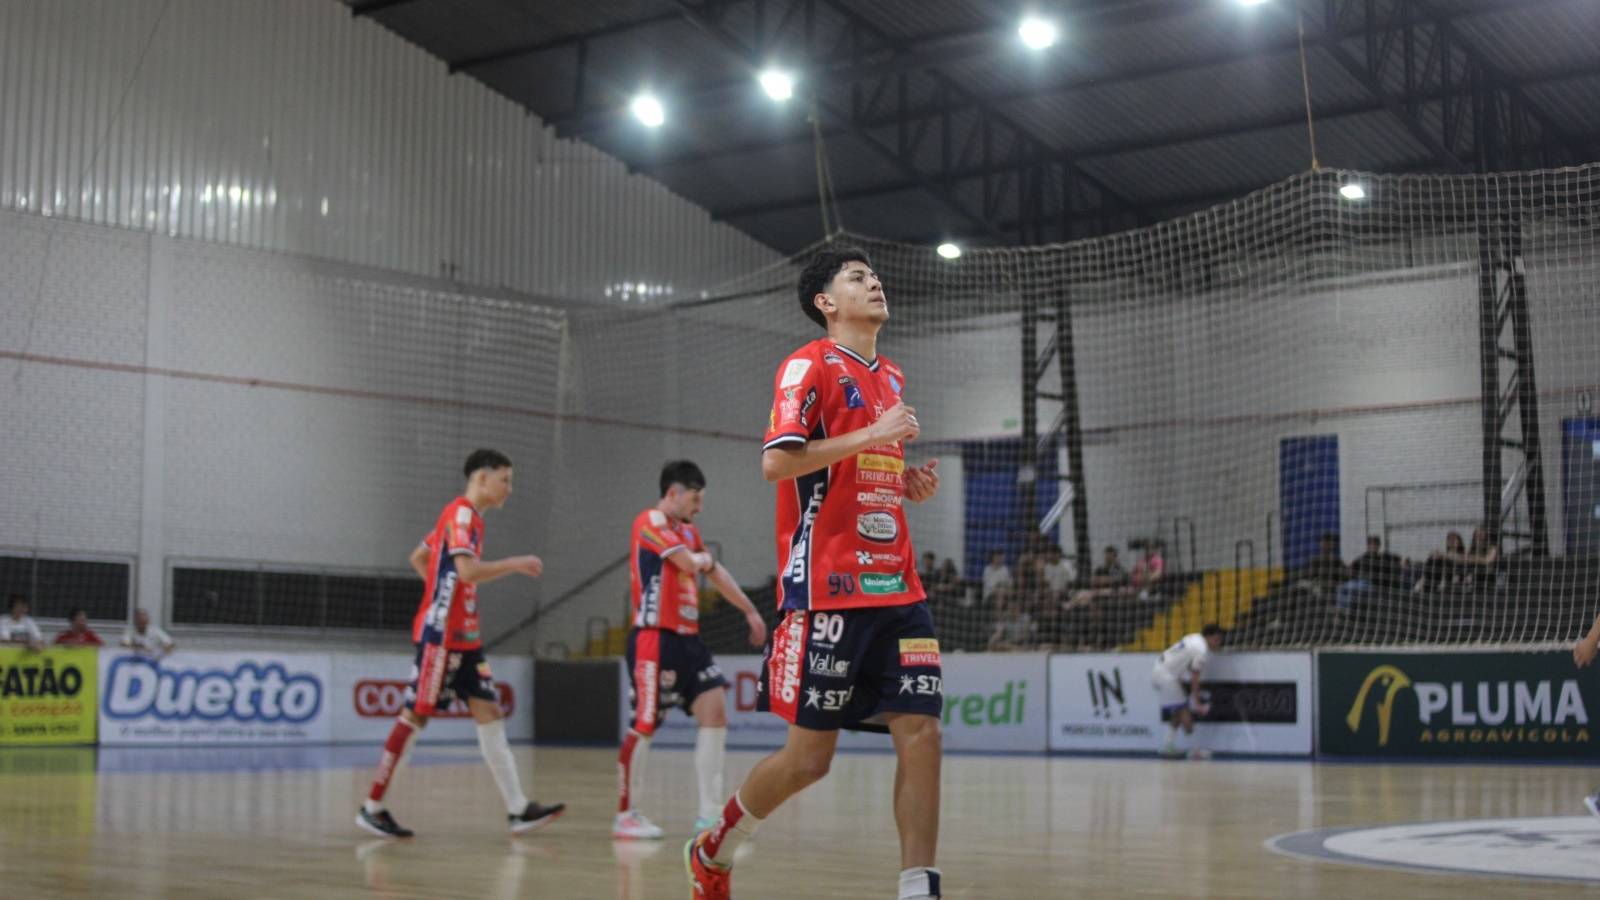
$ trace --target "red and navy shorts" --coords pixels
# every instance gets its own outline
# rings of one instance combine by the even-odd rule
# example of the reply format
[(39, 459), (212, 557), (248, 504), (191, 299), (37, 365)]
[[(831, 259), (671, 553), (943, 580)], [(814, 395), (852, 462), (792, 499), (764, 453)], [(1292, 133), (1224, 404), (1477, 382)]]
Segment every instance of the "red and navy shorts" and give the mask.
[(446, 650), (443, 646), (417, 643), (416, 656), (405, 696), (405, 707), (421, 715), (428, 715), (449, 710), (453, 702), (459, 698), (464, 704), (469, 697), (499, 703), (489, 665), (482, 650)]
[(689, 712), (697, 698), (708, 690), (726, 688), (727, 682), (703, 641), (696, 635), (683, 635), (657, 628), (636, 628), (629, 633), (626, 654), (629, 676), (629, 693), (633, 714), (631, 728), (644, 736), (652, 735), (669, 709), (677, 707)]
[(884, 732), (883, 715), (890, 712), (941, 716), (943, 699), (941, 660), (932, 620), (926, 601), (907, 605), (830, 611), (791, 610), (773, 631), (758, 682), (757, 709), (774, 712), (789, 723), (816, 730), (848, 729)]

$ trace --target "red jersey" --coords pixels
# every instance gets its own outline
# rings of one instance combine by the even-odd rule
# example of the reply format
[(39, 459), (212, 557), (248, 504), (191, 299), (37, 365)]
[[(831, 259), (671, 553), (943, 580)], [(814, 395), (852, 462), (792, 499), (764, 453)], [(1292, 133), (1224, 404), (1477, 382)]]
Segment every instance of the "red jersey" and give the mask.
[(428, 577), (425, 581), (425, 591), (413, 624), (413, 642), (423, 643), (425, 631), (443, 631), (443, 646), (449, 650), (473, 650), (482, 646), (475, 585), (459, 579), (454, 559), (462, 554), (480, 559), (483, 548), (484, 526), (482, 517), (465, 497), (458, 497), (444, 508), (423, 544), (429, 549)]
[[(904, 452), (900, 442), (872, 448), (818, 471), (779, 483), (776, 522), (781, 608), (825, 610), (902, 605), (925, 599), (902, 507), (904, 492)], [(802, 347), (787, 358), (776, 374), (774, 400), (763, 449), (803, 443), (867, 428), (898, 401), (906, 383), (902, 371), (884, 356), (870, 362), (826, 337)]]
[(698, 634), (698, 589), (695, 573), (682, 569), (667, 558), (675, 553), (704, 551), (704, 546), (697, 528), (686, 522), (676, 522), (659, 509), (650, 508), (637, 515), (633, 523), (630, 554), (631, 590), (634, 627), (659, 628), (686, 635)]

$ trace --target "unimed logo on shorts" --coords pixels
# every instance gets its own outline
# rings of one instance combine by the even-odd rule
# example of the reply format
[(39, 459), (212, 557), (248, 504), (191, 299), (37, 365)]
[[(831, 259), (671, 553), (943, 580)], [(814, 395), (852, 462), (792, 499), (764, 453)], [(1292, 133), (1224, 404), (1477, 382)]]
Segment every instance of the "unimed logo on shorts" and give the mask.
[[(369, 679), (356, 682), (353, 693), (353, 705), (358, 716), (365, 718), (389, 718), (398, 715), (404, 707), (407, 685), (406, 681)], [(508, 717), (512, 715), (515, 705), (514, 690), (508, 683), (496, 682), (495, 686), (498, 697), (498, 705), (503, 715)], [(454, 703), (448, 711), (436, 711), (431, 718), (470, 718), (470, 711), (464, 703)]]

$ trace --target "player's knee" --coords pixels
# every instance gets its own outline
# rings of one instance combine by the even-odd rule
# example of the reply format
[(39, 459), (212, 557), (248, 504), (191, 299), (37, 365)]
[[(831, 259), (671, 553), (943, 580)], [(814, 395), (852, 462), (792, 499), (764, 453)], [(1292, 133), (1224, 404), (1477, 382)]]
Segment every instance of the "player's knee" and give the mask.
[(830, 771), (833, 753), (813, 750), (794, 753), (789, 769), (802, 785), (808, 785), (824, 779)]
[(909, 741), (922, 749), (929, 749), (936, 752), (942, 748), (942, 727), (938, 718), (920, 715), (909, 718), (905, 733)]

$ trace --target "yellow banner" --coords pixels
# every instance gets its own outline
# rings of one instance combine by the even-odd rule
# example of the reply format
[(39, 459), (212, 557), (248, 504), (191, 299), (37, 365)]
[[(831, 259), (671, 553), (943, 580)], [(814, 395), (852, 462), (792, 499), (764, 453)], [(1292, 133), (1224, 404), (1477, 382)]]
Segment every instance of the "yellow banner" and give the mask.
[(97, 737), (98, 649), (92, 647), (48, 648), (41, 652), (8, 647), (0, 649), (0, 745), (83, 744), (95, 742)]
[(901, 473), (904, 469), (904, 461), (899, 458), (880, 454), (862, 453), (857, 456), (857, 465), (859, 470)]

